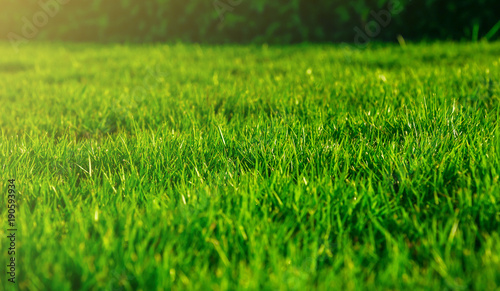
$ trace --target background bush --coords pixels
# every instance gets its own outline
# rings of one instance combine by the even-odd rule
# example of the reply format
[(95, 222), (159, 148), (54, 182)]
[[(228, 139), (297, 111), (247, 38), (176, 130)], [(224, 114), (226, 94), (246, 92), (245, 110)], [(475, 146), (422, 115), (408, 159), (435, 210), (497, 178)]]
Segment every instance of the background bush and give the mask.
[[(230, 6), (231, 0), (194, 0), (70, 0), (55, 17), (51, 18), (46, 26), (41, 29), (36, 38), (40, 39), (82, 41), (122, 41), (133, 42), (156, 41), (186, 41), (190, 42), (223, 43), (230, 42), (243, 43), (254, 42), (259, 43), (330, 42), (353, 42), (356, 34), (354, 28), (362, 28), (373, 19), (371, 11), (377, 12), (387, 8), (389, 1), (373, 0), (331, 1), (309, 0), (240, 0), (238, 4), (230, 7), (232, 11), (226, 11), (222, 20), (213, 3)], [(429, 0), (417, 1), (400, 0), (401, 13), (393, 16), (389, 25), (381, 30), (374, 39), (381, 40), (395, 40), (398, 34), (407, 39), (438, 39), (469, 40), (473, 39), (476, 31), (479, 38), (485, 36), (500, 20), (500, 1), (496, 0)], [(0, 18), (0, 38), (6, 39), (9, 32), (21, 34), (23, 16), (31, 19), (36, 12), (41, 10), (37, 0), (0, 0), (1, 5)], [(497, 38), (500, 33), (496, 33), (493, 38)]]

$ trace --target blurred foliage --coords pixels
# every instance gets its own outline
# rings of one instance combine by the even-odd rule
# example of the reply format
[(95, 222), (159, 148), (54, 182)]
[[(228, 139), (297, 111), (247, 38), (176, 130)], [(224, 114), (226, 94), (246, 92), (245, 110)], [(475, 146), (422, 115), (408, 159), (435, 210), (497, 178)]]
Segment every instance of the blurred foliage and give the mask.
[[(395, 6), (398, 13), (392, 13), (388, 25), (379, 29), (371, 39), (384, 40), (395, 40), (398, 34), (407, 39), (438, 39), (469, 40), (484, 37), (500, 20), (500, 1), (496, 0), (425, 0), (421, 1), (403, 0), (354, 0), (350, 1), (290, 0), (267, 1), (263, 0), (152, 0), (148, 1), (136, 0), (0, 0), (0, 38), (8, 38), (8, 32), (14, 32), (22, 37), (23, 16), (31, 22), (38, 11), (43, 11), (39, 3), (58, 1), (69, 1), (43, 25), (35, 37), (39, 39), (50, 39), (80, 41), (123, 41), (132, 42), (155, 41), (178, 41), (216, 43), (234, 42), (239, 43), (255, 42), (260, 43), (328, 42), (333, 41), (353, 42), (356, 35), (354, 28), (358, 27), (364, 31), (366, 25), (375, 19), (374, 15)], [(498, 32), (493, 36), (498, 38)]]

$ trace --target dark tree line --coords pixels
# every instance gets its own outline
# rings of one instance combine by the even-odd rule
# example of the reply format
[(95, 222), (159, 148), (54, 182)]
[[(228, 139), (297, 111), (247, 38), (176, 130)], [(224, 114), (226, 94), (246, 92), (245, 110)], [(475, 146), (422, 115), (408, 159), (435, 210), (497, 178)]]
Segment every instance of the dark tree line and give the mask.
[[(333, 42), (353, 42), (357, 38), (375, 40), (394, 41), (399, 34), (410, 40), (431, 39), (470, 40), (483, 37), (498, 38), (500, 31), (488, 34), (500, 20), (500, 0), (421, 0), (355, 0), (351, 1), (339, 0), (324, 1), (320, 0), (277, 0), (273, 1), (257, 0), (96, 0), (0, 0), (2, 10), (0, 14), (0, 38), (8, 39), (13, 37), (81, 41), (124, 41), (133, 42), (156, 41), (178, 41), (214, 43), (236, 42), (241, 43), (255, 42), (260, 43)], [(30, 25), (38, 31), (34, 34), (26, 35)], [(366, 35), (358, 37), (359, 30)], [(46, 22), (42, 13), (48, 14)]]

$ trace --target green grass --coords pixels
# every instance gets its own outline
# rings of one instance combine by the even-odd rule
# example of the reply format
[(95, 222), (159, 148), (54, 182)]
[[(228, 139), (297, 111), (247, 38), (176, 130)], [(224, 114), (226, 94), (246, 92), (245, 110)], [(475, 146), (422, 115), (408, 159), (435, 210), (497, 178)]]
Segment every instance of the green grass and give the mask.
[[(18, 250), (17, 288), (24, 290), (125, 290), (246, 289), (253, 290), (454, 289), (494, 290), (500, 288), (500, 102), (500, 43), (453, 44), (448, 43), (374, 47), (365, 51), (328, 46), (307, 45), (286, 47), (246, 46), (46, 44), (32, 42), (15, 55), (7, 42), (0, 45), (0, 156), (2, 201), (0, 213), (1, 263), (7, 262), (7, 212), (6, 207), (7, 179), (16, 177), (17, 197)], [(2, 270), (2, 287), (13, 288)]]

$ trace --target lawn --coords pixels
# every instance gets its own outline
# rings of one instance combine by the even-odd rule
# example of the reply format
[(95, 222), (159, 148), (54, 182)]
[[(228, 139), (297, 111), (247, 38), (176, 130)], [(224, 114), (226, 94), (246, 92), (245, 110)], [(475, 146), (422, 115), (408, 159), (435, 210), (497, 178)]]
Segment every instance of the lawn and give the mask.
[(8, 43), (0, 43), (0, 189), (3, 194), (0, 210), (0, 264), (8, 264), (7, 198), (9, 179), (16, 179), (16, 284), (7, 282), (8, 276), (3, 268), (0, 289), (43, 290), (241, 290), (457, 289), (494, 290), (500, 288), (500, 43), (377, 45), (364, 49), (330, 45), (261, 46), (137, 45), (52, 44), (34, 42), (23, 47), (17, 55)]

